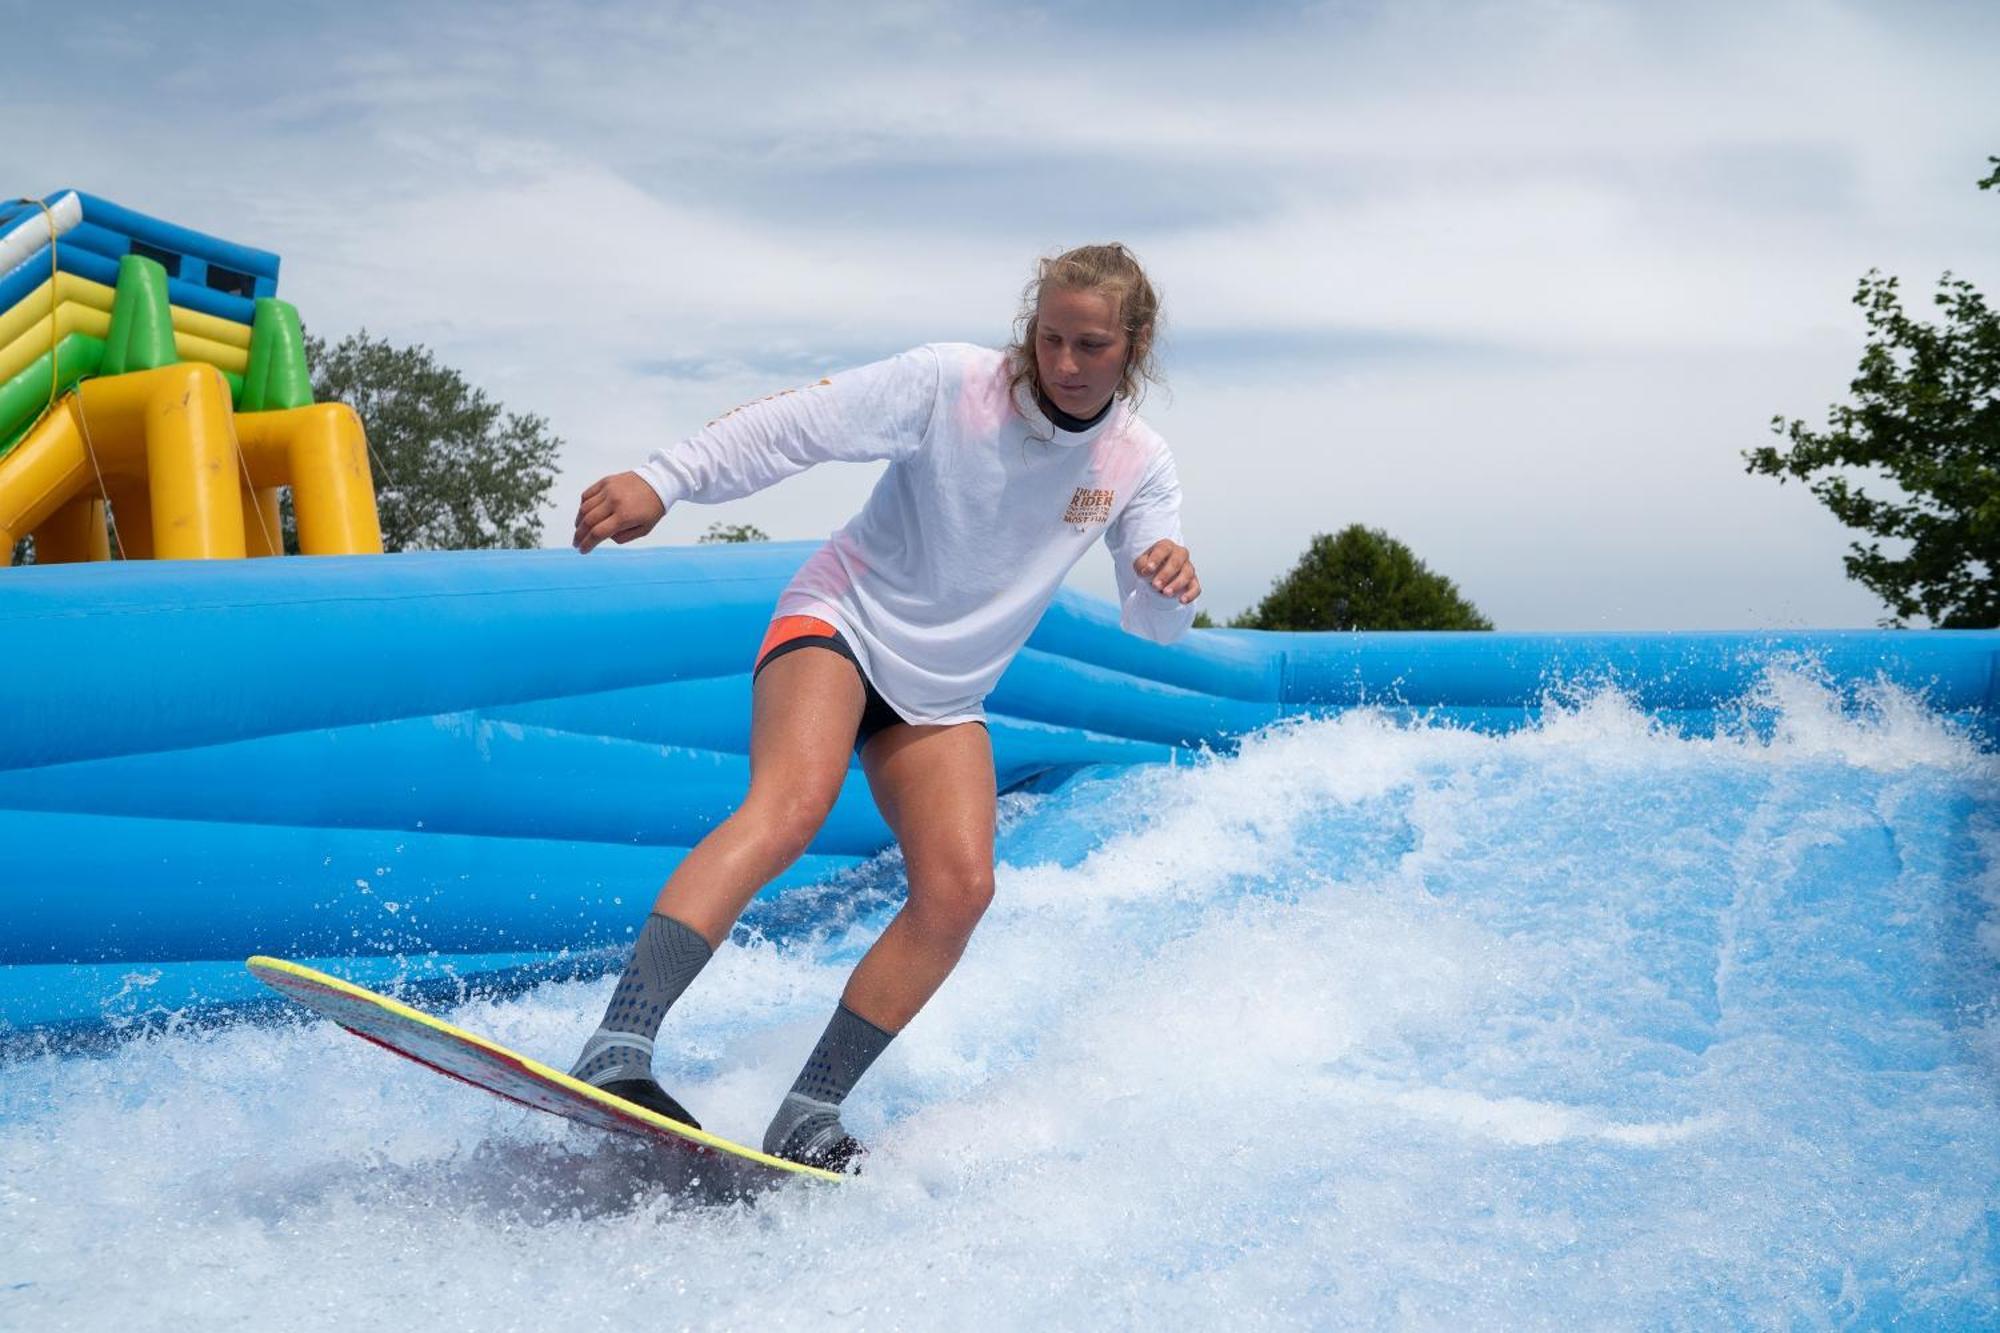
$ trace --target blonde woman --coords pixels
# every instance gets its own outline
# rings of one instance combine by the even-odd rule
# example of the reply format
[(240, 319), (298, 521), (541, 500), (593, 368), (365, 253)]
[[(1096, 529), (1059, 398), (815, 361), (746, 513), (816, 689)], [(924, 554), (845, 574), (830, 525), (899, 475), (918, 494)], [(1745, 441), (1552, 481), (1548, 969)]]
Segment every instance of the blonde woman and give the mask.
[(840, 1124), (840, 1105), (860, 1076), (950, 974), (994, 893), (995, 770), (982, 704), (1073, 566), (1102, 535), (1116, 567), (1124, 629), (1164, 644), (1191, 626), (1201, 586), (1181, 536), (1179, 483), (1166, 444), (1134, 414), (1141, 385), (1153, 377), (1159, 299), (1137, 260), (1120, 244), (1074, 249), (1038, 265), (1010, 349), (933, 344), (741, 408), (633, 470), (601, 479), (584, 491), (574, 531), (578, 551), (646, 535), (676, 502), (714, 503), (744, 496), (823, 461), (890, 460), (864, 508), (803, 565), (781, 596), (754, 665), (749, 792), (740, 807), (690, 851), (661, 890), (603, 1019), (571, 1070), (574, 1076), (692, 1126), (696, 1120), (654, 1080), (653, 1043), (665, 1014), (710, 958), (756, 891), (804, 853), (834, 802), (855, 750), (875, 800), (905, 854), (908, 901), (853, 971), (831, 1021), (765, 1133), (765, 1151), (830, 1170), (853, 1169), (861, 1148)]

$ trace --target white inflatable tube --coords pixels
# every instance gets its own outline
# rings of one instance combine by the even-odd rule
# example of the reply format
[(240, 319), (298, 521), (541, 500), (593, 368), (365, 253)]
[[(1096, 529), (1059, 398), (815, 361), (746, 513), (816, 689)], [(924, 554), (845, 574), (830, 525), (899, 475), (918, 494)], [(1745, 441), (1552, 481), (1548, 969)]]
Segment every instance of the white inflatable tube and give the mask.
[[(20, 265), (50, 240), (50, 219), (38, 208), (33, 208), (0, 234), (0, 275), (5, 275)], [(52, 216), (57, 237), (79, 224), (83, 215), (82, 203), (75, 191), (68, 191), (49, 204), (49, 211)]]

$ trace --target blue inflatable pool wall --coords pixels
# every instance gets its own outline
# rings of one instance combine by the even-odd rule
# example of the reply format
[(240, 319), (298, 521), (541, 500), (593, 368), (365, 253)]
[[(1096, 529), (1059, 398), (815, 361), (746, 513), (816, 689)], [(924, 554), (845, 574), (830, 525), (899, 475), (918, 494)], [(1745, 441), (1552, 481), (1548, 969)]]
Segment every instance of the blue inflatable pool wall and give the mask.
[[(633, 552), (488, 552), (275, 560), (64, 565), (11, 570), (0, 586), (10, 706), (0, 712), (0, 876), (8, 895), (0, 941), (0, 1030), (99, 1022), (250, 994), (239, 960), (251, 952), (337, 959), (357, 977), (475, 971), (583, 953), (625, 940), (676, 860), (732, 809), (747, 785), (749, 666), (780, 589), (815, 543), (690, 546)], [(988, 701), (1001, 789), (1047, 788), (1088, 766), (1182, 762), (1286, 716), (1366, 705), (1491, 731), (1527, 724), (1561, 688), (1612, 683), (1668, 724), (1700, 733), (1741, 715), (1741, 702), (1772, 662), (1798, 661), (1849, 687), (1886, 679), (1991, 738), (2000, 692), (2000, 631), (1612, 635), (1196, 633), (1165, 647), (1122, 633), (1110, 604), (1064, 592)], [(765, 892), (824, 879), (873, 855), (890, 842), (857, 768), (809, 855)]]

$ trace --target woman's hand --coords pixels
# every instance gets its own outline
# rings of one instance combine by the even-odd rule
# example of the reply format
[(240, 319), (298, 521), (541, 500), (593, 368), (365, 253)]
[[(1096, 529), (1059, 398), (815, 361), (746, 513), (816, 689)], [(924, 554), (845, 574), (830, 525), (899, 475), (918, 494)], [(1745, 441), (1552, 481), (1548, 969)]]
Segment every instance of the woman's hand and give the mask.
[(1134, 560), (1134, 571), (1152, 583), (1153, 588), (1162, 595), (1176, 597), (1183, 605), (1193, 602), (1200, 594), (1201, 587), (1187, 548), (1163, 538)]
[(573, 544), (579, 552), (587, 553), (607, 538), (622, 545), (650, 532), (665, 514), (665, 507), (652, 487), (635, 472), (627, 471), (602, 478), (584, 491), (577, 516)]

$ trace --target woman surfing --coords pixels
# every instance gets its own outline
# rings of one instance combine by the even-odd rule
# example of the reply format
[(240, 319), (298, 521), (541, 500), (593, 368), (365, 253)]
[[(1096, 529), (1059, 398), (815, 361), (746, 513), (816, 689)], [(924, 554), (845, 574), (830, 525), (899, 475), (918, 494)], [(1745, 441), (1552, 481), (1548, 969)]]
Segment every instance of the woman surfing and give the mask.
[(831, 1170), (850, 1170), (863, 1149), (841, 1126), (840, 1107), (858, 1079), (950, 975), (993, 895), (996, 787), (983, 701), (1033, 630), (1072, 566), (1102, 537), (1115, 565), (1124, 629), (1159, 643), (1174, 641), (1191, 626), (1201, 586), (1181, 536), (1180, 489), (1168, 447), (1135, 413), (1140, 386), (1153, 378), (1159, 299), (1137, 260), (1120, 244), (1078, 247), (1039, 265), (1009, 349), (935, 343), (744, 406), (632, 470), (598, 480), (583, 493), (573, 539), (580, 552), (646, 535), (675, 503), (736, 500), (823, 461), (890, 461), (861, 511), (805, 562), (781, 596), (754, 662), (749, 791), (739, 808), (686, 855), (660, 892), (602, 1020), (570, 1070), (574, 1077), (691, 1126), (698, 1123), (654, 1078), (653, 1044), (666, 1013), (708, 962), (754, 894), (804, 853), (832, 807), (856, 751), (877, 805), (905, 854), (908, 900), (853, 971), (830, 1021), (764, 1135), (766, 1153)]

